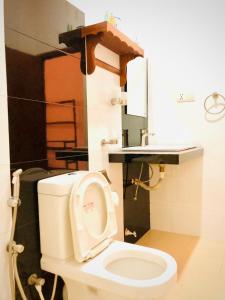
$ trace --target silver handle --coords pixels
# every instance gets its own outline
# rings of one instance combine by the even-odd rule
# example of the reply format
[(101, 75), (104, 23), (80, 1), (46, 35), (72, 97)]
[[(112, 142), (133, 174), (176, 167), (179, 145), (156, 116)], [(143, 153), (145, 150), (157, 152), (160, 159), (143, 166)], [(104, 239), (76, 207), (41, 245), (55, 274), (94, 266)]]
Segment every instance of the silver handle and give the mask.
[(103, 139), (101, 142), (102, 145), (111, 144), (118, 144), (118, 139)]
[(137, 235), (136, 231), (132, 231), (134, 232), (130, 231), (127, 227), (125, 230), (125, 236), (129, 236), (134, 235), (132, 236), (137, 237)]

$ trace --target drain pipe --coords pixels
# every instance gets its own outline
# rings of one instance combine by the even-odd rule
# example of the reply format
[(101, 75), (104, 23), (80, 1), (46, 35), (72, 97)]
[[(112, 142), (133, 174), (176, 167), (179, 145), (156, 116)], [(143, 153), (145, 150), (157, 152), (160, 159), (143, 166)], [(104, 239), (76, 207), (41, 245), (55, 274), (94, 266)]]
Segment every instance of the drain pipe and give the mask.
[(139, 180), (141, 179), (133, 178), (131, 181), (131, 183), (142, 188), (146, 190), (151, 191), (158, 189), (160, 185), (162, 180), (164, 179), (165, 173), (165, 165), (163, 164), (159, 164), (159, 178), (156, 184), (152, 185), (148, 185), (143, 181)]

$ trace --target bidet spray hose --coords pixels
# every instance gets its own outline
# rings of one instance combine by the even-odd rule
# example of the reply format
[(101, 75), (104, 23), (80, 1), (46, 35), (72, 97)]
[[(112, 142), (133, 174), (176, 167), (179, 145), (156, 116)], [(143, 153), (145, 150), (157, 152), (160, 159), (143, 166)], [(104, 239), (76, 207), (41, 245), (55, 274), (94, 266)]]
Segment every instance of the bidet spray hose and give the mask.
[[(22, 299), (23, 300), (28, 300), (23, 289), (18, 272), (17, 261), (18, 254), (23, 252), (24, 248), (23, 245), (19, 245), (14, 242), (15, 229), (16, 225), (18, 207), (20, 203), (19, 195), (20, 193), (20, 176), (23, 171), (19, 169), (12, 174), (13, 196), (9, 198), (8, 204), (12, 209), (12, 224), (9, 243), (7, 249), (9, 253), (9, 273), (11, 290), (11, 294), (12, 300), (16, 300), (15, 291), (15, 281), (17, 285)], [(42, 291), (42, 286), (44, 281), (42, 279), (41, 284), (36, 284), (35, 287), (38, 292), (39, 296), (41, 300), (45, 300)], [(53, 300), (55, 296), (57, 281), (58, 276), (55, 275), (52, 293), (51, 300)]]
[(16, 221), (17, 217), (17, 213), (19, 201), (20, 183), (20, 178), (19, 178), (22, 172), (22, 169), (18, 169), (12, 174), (13, 178), (12, 177), (13, 191), (13, 196), (10, 200), (10, 207), (12, 207), (12, 224), (10, 238), (8, 246), (9, 258), (9, 276), (10, 280), (11, 292), (12, 300), (15, 300), (15, 281), (13, 267), (14, 264), (13, 259), (13, 248), (12, 250), (15, 231)]
[(35, 285), (35, 287), (39, 295), (40, 299), (41, 300), (45, 300), (42, 292), (42, 286), (40, 285)]
[(14, 271), (15, 279), (20, 293), (23, 300), (27, 300), (27, 298), (24, 292), (19, 276), (18, 271), (17, 265), (17, 261), (18, 253), (14, 253), (12, 256)]
[(20, 186), (20, 176), (22, 173), (23, 172), (22, 169), (19, 169), (14, 172), (13, 171), (12, 177), (13, 175), (12, 181), (13, 187), (14, 185), (13, 190), (13, 197), (15, 200), (19, 200)]
[(13, 197), (10, 199), (12, 200), (11, 205), (13, 212), (12, 221), (11, 236), (10, 234), (9, 248), (12, 247), (13, 239), (14, 241), (15, 230), (17, 215), (17, 211), (19, 203), (20, 184), (20, 176), (22, 172), (22, 169), (19, 169), (12, 174), (13, 178), (12, 177), (13, 191)]
[(13, 257), (13, 251), (12, 247), (13, 243), (15, 228), (16, 221), (17, 215), (17, 205), (14, 209), (13, 207), (12, 225), (11, 233), (10, 236), (10, 240), (8, 245), (9, 259), (9, 275), (11, 291), (12, 300), (15, 300), (15, 282), (14, 271), (13, 264), (14, 266)]
[(51, 299), (49, 300), (54, 300), (56, 291), (58, 277), (59, 276), (55, 275), (54, 280), (52, 292)]

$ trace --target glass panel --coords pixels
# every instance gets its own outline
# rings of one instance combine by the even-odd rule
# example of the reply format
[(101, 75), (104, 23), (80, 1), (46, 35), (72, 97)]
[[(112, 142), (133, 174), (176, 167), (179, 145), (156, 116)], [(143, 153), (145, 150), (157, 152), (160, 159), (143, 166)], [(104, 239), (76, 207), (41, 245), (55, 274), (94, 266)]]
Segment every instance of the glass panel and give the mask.
[(148, 89), (147, 84), (148, 86), (147, 77), (147, 59), (140, 57), (138, 57), (128, 63), (127, 68), (127, 114), (143, 117), (147, 117), (147, 103)]
[[(34, 28), (32, 23), (39, 24), (43, 21), (39, 9), (33, 10), (32, 14), (27, 14), (31, 27), (27, 29), (28, 35), (21, 32), (27, 28), (22, 23), (24, 10), (30, 11), (31, 7), (27, 4), (26, 9), (22, 6), (23, 0), (19, 5), (17, 1), (7, 0), (5, 8), (6, 20), (5, 34), (8, 100), (10, 147), (11, 170), (19, 168), (25, 169), (36, 167), (47, 169), (64, 169), (68, 170), (87, 169), (87, 158), (88, 154), (87, 147), (86, 88), (86, 78), (80, 70), (80, 53), (70, 51), (68, 52), (56, 49), (53, 41), (39, 40), (42, 36), (47, 37), (42, 26)], [(34, 7), (42, 4), (41, 8), (53, 3), (53, 1), (31, 1)], [(58, 21), (49, 14), (49, 21), (51, 18), (51, 27), (60, 28)], [(61, 13), (64, 20), (69, 8), (77, 11), (74, 7), (69, 4)], [(15, 21), (10, 14), (12, 10), (18, 14)], [(54, 1), (59, 8), (59, 1)], [(75, 14), (72, 10), (70, 17)], [(14, 26), (13, 31), (9, 26)], [(83, 13), (79, 20), (82, 19)], [(49, 36), (53, 36), (53, 32)]]
[(84, 25), (85, 20), (84, 13), (65, 0), (19, 0), (5, 0), (4, 6), (5, 12), (5, 28), (12, 31), (16, 32), (39, 41), (54, 48), (62, 49), (67, 52), (67, 49), (70, 53), (65, 44), (59, 44), (59, 34), (71, 30), (73, 30)]

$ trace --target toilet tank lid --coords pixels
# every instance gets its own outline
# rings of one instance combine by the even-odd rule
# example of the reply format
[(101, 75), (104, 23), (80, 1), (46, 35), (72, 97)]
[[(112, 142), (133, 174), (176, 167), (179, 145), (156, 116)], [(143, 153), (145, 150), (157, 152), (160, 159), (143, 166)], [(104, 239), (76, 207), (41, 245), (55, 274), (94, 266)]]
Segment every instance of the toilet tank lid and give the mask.
[(73, 172), (44, 179), (39, 181), (38, 184), (38, 194), (42, 194), (56, 196), (62, 196), (69, 195), (71, 191), (72, 187), (74, 183), (82, 174), (88, 172), (86, 171), (81, 171), (77, 172)]

